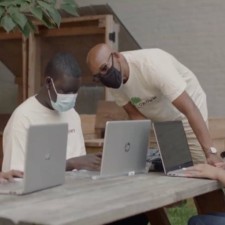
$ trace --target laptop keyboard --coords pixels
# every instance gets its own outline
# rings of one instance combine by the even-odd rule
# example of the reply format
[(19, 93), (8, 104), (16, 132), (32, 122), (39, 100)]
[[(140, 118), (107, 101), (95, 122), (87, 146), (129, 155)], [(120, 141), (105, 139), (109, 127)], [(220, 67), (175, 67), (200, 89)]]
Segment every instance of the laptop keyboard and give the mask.
[(175, 176), (186, 177), (187, 175), (186, 176), (186, 172), (185, 168), (183, 168), (181, 169), (168, 172), (167, 176), (168, 175), (171, 176)]

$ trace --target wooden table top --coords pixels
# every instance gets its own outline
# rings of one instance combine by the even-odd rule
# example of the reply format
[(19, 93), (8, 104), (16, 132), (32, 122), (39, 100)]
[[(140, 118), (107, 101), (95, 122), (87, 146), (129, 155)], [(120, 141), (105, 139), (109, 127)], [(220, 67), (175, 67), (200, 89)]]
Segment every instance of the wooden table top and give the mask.
[(131, 176), (125, 176), (103, 179), (93, 180), (90, 178), (81, 177), (71, 172), (66, 175), (66, 181), (64, 185), (27, 195), (21, 196), (0, 195), (0, 224), (21, 224), (62, 225), (85, 225), (89, 224), (94, 225), (107, 223), (113, 221), (143, 212), (152, 210), (185, 199), (203, 194), (220, 188), (220, 185), (215, 181), (204, 179), (181, 178), (175, 177), (168, 177), (158, 173), (154, 173)]

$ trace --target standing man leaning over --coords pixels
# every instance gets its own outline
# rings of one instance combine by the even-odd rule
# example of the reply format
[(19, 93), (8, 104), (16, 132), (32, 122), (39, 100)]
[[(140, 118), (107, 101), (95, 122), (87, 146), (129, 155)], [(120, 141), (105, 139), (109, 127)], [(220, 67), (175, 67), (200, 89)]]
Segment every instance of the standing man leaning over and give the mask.
[(217, 155), (210, 136), (207, 126), (208, 113), (207, 110), (206, 96), (195, 75), (187, 68), (178, 61), (170, 54), (160, 49), (147, 49), (123, 52), (114, 52), (110, 47), (105, 44), (98, 44), (89, 51), (87, 58), (87, 62), (95, 80), (99, 81), (108, 88), (114, 97), (117, 104), (123, 107), (131, 119), (143, 119), (148, 118), (155, 121), (182, 120), (188, 141), (193, 161), (196, 163), (204, 162), (206, 158), (209, 164), (213, 164), (221, 160)]
[(28, 128), (32, 125), (42, 124), (63, 123), (68, 123), (67, 161), (66, 166), (67, 170), (77, 169), (100, 170), (101, 154), (86, 155), (80, 117), (74, 108), (78, 91), (81, 81), (81, 71), (75, 59), (71, 54), (65, 53), (59, 53), (52, 58), (47, 64), (44, 75), (44, 84), (37, 94), (29, 98), (15, 109), (4, 130), (3, 137), (3, 152), (4, 154), (2, 171), (17, 170), (24, 171), (25, 157), (25, 152)]

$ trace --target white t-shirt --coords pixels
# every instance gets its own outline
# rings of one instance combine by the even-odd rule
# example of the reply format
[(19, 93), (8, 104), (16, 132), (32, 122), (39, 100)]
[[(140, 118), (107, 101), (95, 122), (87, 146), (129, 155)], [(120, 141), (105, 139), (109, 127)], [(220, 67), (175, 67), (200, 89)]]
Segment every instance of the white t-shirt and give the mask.
[(29, 98), (19, 106), (16, 109), (13, 113), (6, 126), (3, 133), (3, 151), (4, 155), (2, 169), (4, 171), (8, 171), (14, 169), (24, 171), (25, 161), (25, 148), (27, 140), (27, 136), (28, 128), (32, 125), (40, 124), (61, 123), (68, 123), (68, 132), (67, 155), (67, 159), (78, 156), (85, 155), (86, 153), (80, 118), (77, 112), (73, 109), (62, 113), (58, 113), (57, 111), (48, 109), (44, 106), (37, 100), (35, 96)]
[(130, 102), (145, 116), (153, 121), (182, 120), (185, 127), (189, 125), (185, 116), (172, 105), (172, 102), (185, 91), (188, 93), (199, 109), (205, 121), (207, 121), (208, 116), (206, 100), (206, 96), (197, 79), (193, 73), (168, 53), (160, 49), (144, 49), (135, 51), (121, 52), (128, 62), (129, 68), (129, 80), (118, 89), (109, 88), (109, 90), (114, 97), (117, 104), (123, 106)]

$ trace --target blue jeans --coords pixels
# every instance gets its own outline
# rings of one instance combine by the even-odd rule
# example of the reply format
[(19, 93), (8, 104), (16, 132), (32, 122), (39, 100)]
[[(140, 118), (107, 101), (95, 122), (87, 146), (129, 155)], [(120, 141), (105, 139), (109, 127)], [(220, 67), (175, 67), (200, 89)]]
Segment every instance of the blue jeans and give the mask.
[(188, 222), (188, 225), (225, 225), (225, 213), (209, 213), (211, 214), (201, 215), (197, 215), (190, 218)]

